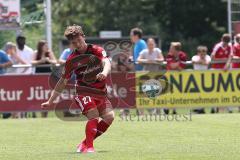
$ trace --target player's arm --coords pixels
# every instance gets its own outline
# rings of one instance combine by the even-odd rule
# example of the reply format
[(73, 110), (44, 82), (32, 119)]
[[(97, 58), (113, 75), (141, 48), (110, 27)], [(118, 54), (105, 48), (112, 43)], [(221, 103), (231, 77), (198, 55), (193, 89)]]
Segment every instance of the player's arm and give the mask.
[(230, 67), (232, 61), (232, 57), (233, 57), (232, 53), (231, 53), (228, 58), (226, 63), (224, 67), (224, 70), (228, 70)]
[(102, 59), (103, 71), (97, 75), (97, 79), (101, 81), (105, 79), (106, 79), (107, 75), (110, 73), (111, 69), (111, 64), (109, 59), (108, 58), (104, 58)]
[(68, 80), (63, 78), (62, 76), (56, 85), (54, 89), (51, 93), (51, 95), (47, 102), (41, 104), (42, 107), (48, 107), (53, 104), (54, 100), (58, 97), (65, 87), (67, 83)]

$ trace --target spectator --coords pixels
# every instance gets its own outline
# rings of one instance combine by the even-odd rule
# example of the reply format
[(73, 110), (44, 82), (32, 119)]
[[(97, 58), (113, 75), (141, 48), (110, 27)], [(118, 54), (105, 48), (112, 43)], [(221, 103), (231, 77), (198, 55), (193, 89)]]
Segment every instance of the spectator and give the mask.
[[(49, 50), (47, 43), (45, 40), (42, 40), (38, 42), (37, 46), (37, 50), (35, 55), (36, 55), (34, 59), (36, 59), (35, 60), (31, 62), (35, 65), (37, 65), (36, 68), (36, 73), (50, 73), (51, 71), (51, 67), (49, 66), (40, 66), (43, 65), (52, 64), (56, 64), (57, 62), (53, 52)], [(48, 112), (44, 111), (45, 112), (41, 112), (41, 116), (44, 118), (46, 118), (48, 114)]]
[(132, 70), (132, 67), (129, 63), (129, 58), (127, 54), (123, 53), (122, 53), (118, 55), (117, 62), (117, 71), (122, 72), (128, 72)]
[[(182, 52), (184, 51), (181, 51), (182, 46), (180, 42), (172, 42), (170, 46), (169, 52), (166, 57), (167, 64), (166, 69), (169, 70), (176, 70), (180, 71), (184, 69), (185, 67), (184, 61), (185, 63), (187, 59), (187, 57), (186, 53)], [(167, 115), (169, 112), (169, 110), (168, 109), (164, 109), (164, 111)], [(173, 109), (173, 114), (176, 114), (176, 109)]]
[(138, 60), (139, 53), (143, 50), (147, 48), (146, 42), (142, 39), (142, 34), (143, 34), (141, 29), (137, 28), (133, 28), (130, 33), (130, 37), (133, 44), (134, 42), (133, 62), (134, 60), (135, 66), (135, 70), (138, 71), (143, 69), (143, 67), (139, 65), (136, 64), (137, 58)]
[(156, 48), (156, 44), (154, 39), (153, 38), (149, 38), (147, 42), (147, 44), (148, 48), (141, 51), (140, 54), (140, 55), (137, 60), (139, 63), (143, 64), (143, 70), (148, 71), (158, 71), (160, 70), (160, 66), (158, 62), (160, 62), (164, 61), (164, 56), (163, 58), (162, 51), (158, 48)]
[[(12, 62), (14, 64), (26, 64), (26, 63), (22, 58), (21, 59), (17, 53), (17, 48), (15, 44), (11, 42), (7, 42), (5, 45), (4, 50), (7, 54), (9, 58)], [(6, 73), (9, 74), (18, 74), (18, 69), (16, 68), (10, 68), (12, 67), (8, 68), (7, 69)]]
[[(26, 64), (26, 62), (20, 58), (18, 54), (17, 53), (17, 48), (15, 44), (11, 42), (7, 42), (5, 45), (4, 50), (7, 54), (9, 58), (13, 64)], [(8, 69), (7, 67), (6, 74), (18, 74), (18, 68), (14, 68), (10, 67)], [(15, 118), (20, 118), (21, 116), (21, 112), (14, 112), (16, 113), (12, 113), (12, 117)]]
[(71, 44), (69, 44), (69, 48), (66, 48), (61, 54), (59, 59), (59, 63), (61, 64), (65, 64), (66, 61), (70, 54), (72, 53), (73, 49)]
[(34, 61), (33, 59), (32, 64), (37, 65), (36, 69), (36, 73), (50, 73), (51, 71), (51, 67), (49, 66), (44, 67), (40, 65), (52, 64), (56, 64), (57, 62), (53, 52), (49, 50), (47, 43), (45, 40), (42, 40), (38, 42), (37, 46), (37, 50), (35, 54)]
[[(140, 54), (140, 55), (137, 60), (140, 64), (143, 64), (143, 70), (147, 71), (158, 72), (160, 71), (161, 67), (159, 63), (160, 62), (164, 61), (164, 56), (163, 58), (162, 51), (158, 48), (156, 48), (156, 44), (154, 39), (153, 38), (149, 38), (147, 42), (147, 46), (148, 48), (141, 51)], [(149, 114), (156, 114), (160, 112), (160, 110), (158, 109), (149, 109), (147, 110), (151, 113)]]
[[(240, 34), (237, 34), (235, 37), (235, 43), (233, 47), (233, 58), (234, 60), (238, 60), (239, 61), (232, 64), (232, 68), (237, 69), (239, 69), (240, 67)], [(240, 111), (240, 106), (239, 108), (239, 113)]]
[[(17, 48), (17, 53), (22, 60), (27, 64), (31, 64), (32, 60), (33, 60), (34, 54), (33, 50), (24, 43), (26, 43), (26, 39), (25, 37), (20, 35), (16, 38)], [(32, 74), (33, 72), (33, 68), (29, 67), (30, 68), (18, 68), (18, 73), (25, 74)]]
[(234, 63), (232, 64), (232, 68), (240, 68), (240, 38), (240, 34), (237, 34), (235, 37), (235, 43), (233, 47), (233, 58), (234, 60), (238, 60), (239, 62)]
[[(211, 57), (208, 55), (207, 54), (208, 49), (207, 48), (206, 46), (198, 46), (197, 49), (197, 53), (196, 55), (192, 57), (192, 62), (194, 70), (207, 70), (209, 65), (211, 61)], [(198, 108), (200, 109), (196, 109), (193, 111), (200, 114), (204, 114), (205, 112), (204, 108)]]
[(225, 63), (216, 63), (212, 64), (212, 68), (215, 69), (228, 69), (227, 62), (231, 57), (231, 45), (229, 44), (231, 39), (230, 35), (228, 34), (223, 34), (222, 39), (221, 37), (221, 42), (217, 43), (214, 47), (212, 52), (211, 55), (212, 60), (217, 61), (217, 60), (221, 60), (226, 61)]
[[(147, 48), (146, 42), (142, 39), (143, 32), (142, 31), (140, 28), (133, 28), (130, 33), (130, 38), (132, 43), (134, 43), (134, 48), (132, 60), (134, 61), (135, 67), (135, 71), (139, 71), (143, 69), (144, 68), (140, 65), (136, 64), (137, 60), (139, 55), (142, 50)], [(137, 114), (139, 115), (143, 115), (143, 112), (145, 112), (141, 109), (137, 109)]]
[[(5, 52), (1, 50), (0, 51), (0, 75), (4, 74), (6, 72), (5, 70), (6, 68), (11, 66), (12, 64), (12, 63)], [(3, 119), (9, 118), (11, 115), (11, 113), (3, 113), (2, 115)]]
[(11, 60), (9, 58), (5, 52), (1, 50), (0, 51), (0, 75), (3, 74), (7, 73), (6, 72), (6, 68), (11, 66), (12, 64)]
[(166, 57), (167, 65), (167, 70), (181, 70), (185, 68), (185, 64), (184, 63), (187, 59), (186, 53), (184, 53), (181, 49), (182, 46), (180, 42), (172, 42), (170, 48), (169, 52)]
[(209, 65), (211, 61), (211, 57), (208, 55), (207, 54), (208, 49), (207, 48), (206, 46), (198, 46), (197, 49), (197, 55), (193, 56), (192, 59), (193, 68), (196, 70), (207, 70)]
[[(222, 39), (221, 37), (221, 42), (220, 42), (215, 45), (211, 54), (211, 57), (213, 61), (219, 61), (217, 60), (227, 61), (224, 63), (216, 63), (212, 64), (212, 68), (215, 69), (220, 69), (227, 70), (229, 67), (230, 63), (229, 63), (231, 59), (231, 45), (229, 44), (231, 39), (230, 35), (228, 34), (223, 34)], [(219, 109), (217, 108), (212, 108), (211, 111), (211, 113), (218, 113), (219, 111)]]

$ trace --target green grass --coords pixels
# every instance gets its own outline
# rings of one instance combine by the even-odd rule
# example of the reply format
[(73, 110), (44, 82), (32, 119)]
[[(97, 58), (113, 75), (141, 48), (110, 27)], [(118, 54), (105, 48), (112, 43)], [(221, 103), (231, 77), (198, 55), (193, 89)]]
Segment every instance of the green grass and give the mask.
[(79, 154), (75, 153), (76, 146), (84, 136), (84, 132), (85, 122), (64, 122), (56, 118), (40, 119), (20, 119), (0, 120), (0, 160), (89, 160), (154, 160), (158, 159), (165, 160), (240, 160), (240, 114), (215, 114), (213, 115), (207, 114), (205, 115), (192, 115), (192, 121), (183, 122), (151, 121), (153, 122), (133, 121), (123, 121), (117, 117), (114, 123), (105, 135), (96, 140), (95, 145), (96, 153), (88, 155)]

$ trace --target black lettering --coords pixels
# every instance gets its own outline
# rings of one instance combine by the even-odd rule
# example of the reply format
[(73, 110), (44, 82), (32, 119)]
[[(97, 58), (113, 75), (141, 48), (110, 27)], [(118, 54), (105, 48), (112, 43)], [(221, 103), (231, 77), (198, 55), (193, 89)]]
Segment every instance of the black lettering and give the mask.
[[(201, 74), (201, 84), (204, 91), (205, 92), (212, 92), (215, 86), (215, 75), (213, 72), (211, 75), (211, 81), (206, 81), (205, 78), (204, 74)], [(211, 86), (207, 87), (205, 83), (207, 82), (210, 82), (211, 84)]]
[(238, 89), (239, 91), (240, 89), (240, 74), (238, 74), (236, 80), (236, 85)]
[(221, 87), (225, 90), (223, 91), (227, 91), (228, 87), (229, 89), (229, 84), (231, 88), (231, 91), (235, 91), (233, 82), (232, 75), (233, 74), (229, 73), (227, 78), (226, 82), (225, 82), (222, 74), (219, 74), (218, 83), (217, 88), (217, 92), (220, 92)]
[[(186, 93), (187, 92), (192, 93), (196, 93), (200, 92), (199, 88), (193, 75), (191, 74), (188, 81), (184, 92)], [(192, 83), (193, 85), (193, 86), (191, 89), (190, 87)]]
[(179, 90), (177, 91), (182, 92), (182, 82), (183, 84), (182, 79), (182, 75), (180, 74), (177, 81), (172, 74), (171, 76), (170, 74), (171, 89), (171, 92), (173, 92), (173, 86), (174, 86)]

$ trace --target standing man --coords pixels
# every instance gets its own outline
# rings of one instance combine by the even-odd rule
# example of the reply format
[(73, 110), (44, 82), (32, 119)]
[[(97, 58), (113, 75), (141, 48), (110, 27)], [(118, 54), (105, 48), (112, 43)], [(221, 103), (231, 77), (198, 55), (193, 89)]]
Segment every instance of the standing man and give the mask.
[[(0, 50), (0, 76), (6, 72), (5, 68), (6, 70), (6, 68), (11, 66), (12, 64), (11, 60), (9, 59), (7, 55), (4, 51)], [(4, 119), (9, 118), (11, 115), (11, 113), (4, 113), (2, 114)]]
[[(143, 70), (143, 67), (140, 65), (136, 63), (138, 58), (141, 51), (147, 48), (147, 44), (146, 43), (142, 38), (143, 33), (141, 29), (139, 28), (133, 28), (130, 33), (130, 37), (131, 41), (134, 45), (134, 47), (132, 59), (134, 63), (135, 67), (134, 66), (135, 71), (139, 71)], [(142, 109), (137, 109), (136, 112), (137, 110), (137, 115), (142, 115), (144, 114), (144, 110)]]
[[(169, 52), (166, 57), (167, 64), (166, 69), (169, 70), (175, 70), (180, 71), (184, 69), (185, 69), (186, 65), (185, 66), (185, 61), (187, 61), (187, 57), (186, 53), (182, 51), (182, 44), (179, 42), (172, 42), (170, 46)], [(169, 110), (168, 109), (164, 109), (164, 111), (167, 115), (169, 112)], [(173, 109), (173, 114), (177, 114), (176, 109)]]
[[(223, 34), (220, 42), (215, 45), (211, 54), (211, 58), (213, 61), (217, 61), (221, 60), (225, 62), (219, 63), (214, 63), (211, 68), (216, 69), (228, 70), (230, 67), (231, 59), (232, 55), (231, 50), (231, 43), (230, 45), (231, 38), (230, 34), (224, 33), (226, 34)], [(211, 113), (217, 113), (219, 112), (219, 108), (212, 108), (211, 111)], [(229, 112), (233, 112), (230, 110), (229, 109), (231, 108), (228, 108)]]
[(234, 60), (238, 60), (238, 62), (236, 62), (232, 63), (232, 68), (238, 69), (237, 68), (239, 69), (240, 67), (240, 34), (237, 34), (235, 37), (235, 43), (233, 47), (233, 58)]
[(12, 64), (12, 63), (8, 56), (4, 51), (0, 50), (0, 75), (5, 73), (7, 71), (5, 70), (8, 66), (9, 68)]
[(133, 59), (135, 66), (135, 70), (138, 71), (142, 70), (144, 68), (140, 65), (136, 64), (138, 58), (141, 51), (147, 48), (147, 44), (146, 43), (142, 38), (143, 33), (141, 29), (139, 28), (133, 28), (130, 33), (131, 42), (134, 43)]
[[(16, 38), (17, 48), (17, 53), (21, 59), (25, 61), (27, 65), (28, 64), (32, 64), (31, 63), (34, 59), (34, 54), (33, 49), (32, 49), (26, 45), (26, 37), (25, 37), (21, 35)], [(19, 68), (19, 69), (18, 73), (27, 74), (32, 74), (33, 72), (33, 68), (29, 67), (30, 68)]]
[[(55, 100), (66, 86), (70, 78), (73, 71), (77, 76), (77, 80), (75, 85), (77, 94), (75, 97), (76, 102), (78, 106), (82, 112), (88, 119), (85, 132), (86, 138), (79, 144), (77, 148), (77, 152), (82, 153), (90, 153), (94, 152), (93, 140), (105, 132), (114, 120), (114, 113), (110, 102), (107, 98), (106, 81), (107, 76), (110, 72), (111, 68), (111, 64), (103, 48), (96, 45), (87, 44), (85, 41), (85, 36), (81, 26), (74, 25), (72, 26), (68, 26), (64, 33), (65, 37), (69, 40), (72, 45), (74, 49), (72, 53), (68, 58), (65, 65), (65, 69), (63, 71), (62, 76), (52, 92), (50, 97), (48, 101), (42, 104), (42, 108), (51, 106)], [(101, 62), (98, 64), (94, 66), (95, 62)]]
[(187, 56), (185, 52), (181, 51), (182, 45), (180, 42), (172, 42), (170, 46), (169, 52), (166, 57), (167, 65), (167, 70), (179, 70), (179, 71), (184, 69), (186, 65), (185, 66), (184, 62), (187, 61)]
[[(235, 43), (233, 47), (233, 58), (234, 60), (238, 60), (238, 62), (236, 62), (232, 63), (232, 68), (235, 69), (240, 69), (240, 34), (237, 34), (235, 37)], [(240, 111), (240, 106), (239, 108), (239, 113)]]
[(223, 70), (229, 69), (230, 62), (229, 64), (228, 61), (231, 57), (232, 56), (231, 53), (231, 48), (230, 41), (231, 39), (230, 34), (223, 34), (220, 42), (215, 45), (211, 54), (211, 57), (213, 61), (222, 60), (227, 62), (223, 63), (216, 63), (212, 64), (212, 68), (215, 69), (225, 69)]
[(67, 44), (70, 46), (68, 48), (64, 49), (64, 50), (61, 54), (58, 61), (59, 61), (60, 64), (65, 64), (67, 59), (71, 54), (73, 50), (73, 48), (71, 44)]

